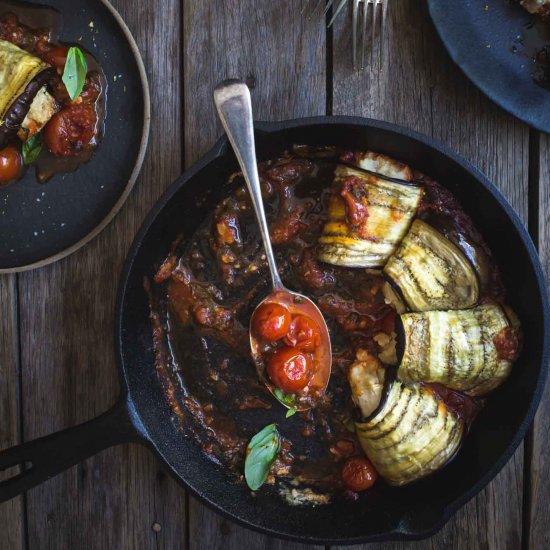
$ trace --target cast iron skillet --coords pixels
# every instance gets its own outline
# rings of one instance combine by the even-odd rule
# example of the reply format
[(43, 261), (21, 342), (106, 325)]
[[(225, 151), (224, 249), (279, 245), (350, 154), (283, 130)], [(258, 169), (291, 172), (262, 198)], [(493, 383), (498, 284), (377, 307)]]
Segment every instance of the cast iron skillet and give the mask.
[(334, 145), (362, 149), (367, 147), (403, 160), (434, 177), (452, 190), (483, 233), (502, 268), (510, 302), (522, 320), (526, 344), (509, 380), (491, 396), (487, 407), (483, 410), (454, 462), (433, 477), (405, 488), (391, 489), (384, 486), (354, 502), (344, 501), (325, 506), (289, 508), (280, 498), (260, 490), (254, 498), (243, 483), (232, 481), (225, 472), (206, 458), (192, 441), (184, 439), (171, 420), (171, 414), (156, 378), (147, 293), (143, 290), (143, 278), (153, 274), (179, 232), (189, 236), (223, 195), (225, 178), (238, 167), (226, 139), (221, 139), (207, 155), (181, 177), (164, 194), (145, 221), (129, 253), (121, 279), (117, 309), (115, 336), (122, 390), (120, 400), (110, 411), (85, 424), (0, 452), (0, 468), (26, 463), (23, 473), (0, 483), (0, 502), (13, 497), (107, 447), (121, 442), (136, 441), (149, 447), (183, 486), (226, 517), (265, 533), (303, 542), (323, 544), (347, 544), (390, 539), (413, 539), (431, 535), (443, 525), (457, 509), (483, 488), (506, 463), (524, 436), (535, 413), (546, 377), (549, 307), (542, 270), (534, 246), (515, 212), (486, 178), (456, 154), (427, 138), (390, 124), (361, 118), (324, 117), (275, 123), (256, 124), (258, 158), (271, 158), (294, 143)]
[(39, 18), (61, 20), (60, 41), (80, 44), (94, 56), (104, 71), (108, 85), (104, 136), (90, 161), (71, 173), (57, 174), (44, 184), (38, 184), (32, 166), (18, 182), (0, 188), (0, 274), (28, 270), (46, 265), (72, 253), (95, 237), (113, 218), (125, 202), (139, 174), (146, 148), (149, 133), (150, 105), (147, 77), (137, 45), (123, 20), (107, 0), (39, 0), (35, 3), (7, 0), (1, 0), (0, 15), (18, 7), (46, 13)]
[[(532, 58), (535, 51), (550, 42), (550, 23), (532, 28), (535, 19), (515, 1), (505, 0), (460, 0), (428, 0), (429, 11), (434, 24), (451, 57), (473, 83), (493, 101), (519, 119), (541, 131), (550, 132), (550, 91), (539, 86), (533, 80), (534, 63)], [(546, 30), (546, 39), (538, 34)]]

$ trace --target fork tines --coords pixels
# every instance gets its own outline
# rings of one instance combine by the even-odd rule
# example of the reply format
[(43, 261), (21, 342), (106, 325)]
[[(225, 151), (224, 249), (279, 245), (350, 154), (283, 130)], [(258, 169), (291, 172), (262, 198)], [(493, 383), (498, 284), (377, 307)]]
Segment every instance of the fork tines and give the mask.
[[(384, 59), (384, 38), (389, 0), (353, 0), (352, 15), (352, 51), (353, 65), (354, 69), (365, 68), (365, 62), (366, 52), (368, 48), (368, 36), (370, 33), (370, 46), (371, 66), (374, 66), (374, 51), (378, 49), (379, 68), (381, 69)], [(360, 56), (360, 63), (357, 62)], [(376, 47), (378, 41), (378, 48)]]
[[(354, 69), (364, 68), (366, 53), (370, 43), (371, 67), (374, 67), (374, 51), (378, 49), (379, 70), (381, 70), (384, 59), (384, 40), (389, 0), (352, 0), (352, 56)], [(332, 0), (315, 0), (315, 5), (310, 16), (320, 11), (324, 3), (325, 7), (323, 14), (326, 15), (333, 6), (334, 12), (328, 26), (330, 27), (346, 5), (348, 0), (338, 0), (337, 4)], [(306, 2), (302, 11), (304, 11), (309, 2)], [(370, 33), (370, 42), (368, 39)]]

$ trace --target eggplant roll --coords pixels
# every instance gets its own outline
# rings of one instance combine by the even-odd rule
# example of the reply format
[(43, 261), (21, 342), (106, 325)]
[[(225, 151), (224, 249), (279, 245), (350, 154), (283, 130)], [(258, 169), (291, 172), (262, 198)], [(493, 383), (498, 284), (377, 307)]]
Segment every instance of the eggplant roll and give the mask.
[(356, 423), (356, 432), (363, 449), (379, 473), (390, 485), (399, 486), (418, 480), (440, 469), (451, 460), (458, 450), (464, 433), (464, 424), (429, 387), (418, 384), (407, 385), (396, 379), (387, 390), (387, 394), (380, 407), (369, 420)]
[(437, 311), (417, 313), (408, 313), (401, 315), (405, 341), (403, 354), (398, 372), (399, 378), (404, 381), (419, 381), (440, 383), (452, 389), (462, 391), (472, 396), (481, 396), (496, 388), (508, 377), (513, 364), (512, 357), (504, 355), (497, 345), (502, 335), (511, 329), (508, 319), (501, 307), (494, 305), (483, 305), (469, 310), (455, 311)]
[[(28, 114), (37, 95), (42, 91), (40, 95), (40, 104), (44, 105), (44, 93), (49, 96), (45, 102), (51, 109), (53, 98), (45, 91), (45, 85), (55, 72), (54, 68), (45, 63), (40, 59), (9, 42), (0, 39), (0, 148), (4, 147), (8, 142), (16, 136)], [(56, 111), (52, 109), (51, 116)]]
[(460, 309), (470, 308), (477, 303), (479, 296), (479, 286), (477, 276), (472, 266), (458, 247), (421, 219), (416, 219), (398, 249), (389, 259), (384, 269), (385, 273), (400, 290), (409, 307), (414, 311), (422, 311)]
[(319, 260), (339, 266), (375, 268), (383, 266), (394, 251), (407, 231), (416, 212), (424, 191), (420, 186), (395, 183), (375, 177), (349, 167), (340, 165), (335, 172), (334, 191), (329, 200), (328, 209), (328, 218), (319, 241)]

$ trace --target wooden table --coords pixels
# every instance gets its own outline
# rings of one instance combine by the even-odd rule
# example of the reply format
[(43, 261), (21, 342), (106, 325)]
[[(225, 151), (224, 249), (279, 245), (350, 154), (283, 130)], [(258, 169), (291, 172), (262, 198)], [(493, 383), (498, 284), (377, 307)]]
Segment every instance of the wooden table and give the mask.
[[(319, 16), (309, 20), (299, 17), (304, 0), (113, 0), (138, 41), (147, 68), (152, 96), (153, 122), (149, 148), (141, 176), (126, 205), (110, 226), (88, 246), (57, 264), (28, 273), (0, 277), (0, 444), (2, 448), (80, 423), (103, 412), (116, 400), (118, 385), (112, 341), (116, 288), (123, 260), (142, 219), (172, 180), (207, 151), (221, 133), (212, 102), (212, 89), (220, 79), (237, 76), (249, 80), (257, 119), (269, 120), (328, 114), (360, 115), (394, 122), (437, 138), (466, 157), (500, 187), (530, 229), (546, 268), (550, 272), (550, 225), (547, 214), (550, 201), (550, 139), (515, 120), (482, 96), (452, 63), (435, 34), (423, 1), (394, 0), (388, 27), (388, 64), (383, 72), (353, 73), (350, 60), (350, 22), (347, 14), (329, 31)], [(294, 545), (253, 533), (222, 519), (189, 496), (164, 471), (148, 451), (133, 444), (107, 450), (21, 496), (0, 506), (0, 549), (53, 549), (298, 548)], [(379, 548), (550, 548), (550, 440), (550, 398), (547, 394), (526, 440), (492, 483), (465, 507), (432, 539), (410, 544), (380, 544)]]

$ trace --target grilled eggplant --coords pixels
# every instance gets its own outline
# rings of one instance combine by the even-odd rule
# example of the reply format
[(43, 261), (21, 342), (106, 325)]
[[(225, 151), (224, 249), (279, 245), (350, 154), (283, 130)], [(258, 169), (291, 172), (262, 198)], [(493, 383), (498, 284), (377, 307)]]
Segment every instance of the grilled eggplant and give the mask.
[(339, 266), (375, 268), (383, 266), (394, 251), (407, 231), (416, 212), (424, 191), (420, 186), (396, 183), (379, 178), (340, 164), (335, 171), (334, 191), (330, 198), (328, 208), (328, 220), (319, 239), (319, 260)]
[[(518, 346), (518, 340), (514, 331), (501, 307), (496, 305), (483, 305), (469, 310), (457, 311), (437, 311), (417, 313), (408, 313), (401, 315), (405, 341), (403, 354), (398, 372), (399, 379), (407, 382), (416, 381), (441, 383), (450, 388), (462, 391), (472, 396), (481, 396), (492, 390), (502, 383), (509, 375)], [(508, 341), (504, 347), (501, 343), (503, 335)]]
[(464, 424), (454, 412), (450, 410), (432, 389), (420, 384), (405, 384), (398, 379), (389, 384), (386, 395), (377, 411), (364, 422), (356, 422), (356, 432), (363, 449), (379, 473), (389, 485), (401, 486), (422, 478), (440, 469), (451, 460), (458, 450), (464, 433)]
[(384, 269), (385, 273), (400, 290), (409, 307), (414, 311), (446, 310), (470, 308), (477, 303), (479, 295), (478, 279), (472, 266), (461, 251), (450, 241), (429, 225), (420, 219), (416, 219), (398, 249), (389, 259)]
[[(0, 40), (0, 148), (4, 147), (8, 142), (16, 136), (28, 114), (35, 99), (39, 92), (46, 92), (44, 87), (56, 70), (38, 58), (7, 41)], [(40, 105), (47, 103), (52, 116), (55, 111), (52, 107), (53, 98), (40, 95)], [(24, 138), (29, 134), (25, 133)]]
[(380, 474), (389, 484), (397, 486), (406, 484), (421, 478), (443, 467), (454, 455), (458, 449), (464, 432), (464, 423), (453, 410), (448, 409), (441, 397), (430, 388), (418, 383), (407, 384), (395, 379), (395, 371), (384, 368), (376, 358), (363, 350), (358, 350), (356, 360), (349, 370), (349, 379), (353, 400), (360, 410), (363, 420), (355, 423), (358, 437), (362, 447)]

